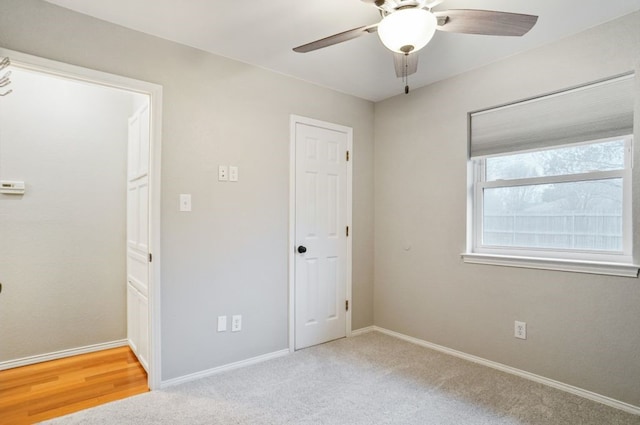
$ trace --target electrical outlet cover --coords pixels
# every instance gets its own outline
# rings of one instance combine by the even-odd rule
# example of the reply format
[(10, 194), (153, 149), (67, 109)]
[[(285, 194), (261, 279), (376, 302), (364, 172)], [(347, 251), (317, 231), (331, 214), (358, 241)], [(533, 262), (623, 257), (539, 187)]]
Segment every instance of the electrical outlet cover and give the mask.
[(515, 330), (514, 328), (515, 334), (513, 335), (517, 338), (522, 339), (526, 339), (526, 322), (515, 321)]
[(221, 181), (228, 181), (228, 175), (229, 169), (228, 171), (228, 166), (224, 165), (220, 165), (218, 169), (218, 180)]
[(242, 316), (240, 315), (233, 315), (232, 318), (232, 325), (231, 330), (232, 332), (236, 332), (241, 331), (242, 327)]

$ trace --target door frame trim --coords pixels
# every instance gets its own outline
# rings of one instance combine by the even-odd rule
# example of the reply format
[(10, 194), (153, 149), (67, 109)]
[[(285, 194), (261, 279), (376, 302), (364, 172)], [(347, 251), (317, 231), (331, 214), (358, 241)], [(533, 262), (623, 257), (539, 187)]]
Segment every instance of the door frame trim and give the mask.
[(354, 157), (353, 150), (353, 128), (293, 114), (290, 117), (290, 160), (289, 175), (290, 179), (289, 194), (289, 223), (288, 264), (289, 274), (288, 278), (289, 284), (289, 297), (288, 301), (289, 307), (289, 352), (293, 353), (295, 349), (295, 250), (296, 246), (295, 233), (296, 202), (296, 124), (303, 124), (323, 128), (345, 133), (347, 137), (347, 149), (350, 153), (350, 157), (347, 163), (346, 178), (347, 191), (346, 222), (349, 227), (349, 235), (346, 240), (346, 298), (349, 302), (349, 309), (346, 313), (346, 333), (346, 337), (351, 337), (353, 303), (352, 298), (352, 241), (354, 236), (352, 221), (352, 204), (353, 178), (352, 173)]
[(14, 51), (0, 47), (0, 56), (8, 56), (11, 61), (11, 66), (64, 78), (141, 94), (149, 96), (151, 132), (150, 136), (149, 173), (149, 250), (153, 255), (153, 260), (149, 265), (149, 315), (148, 319), (149, 329), (149, 362), (148, 385), (151, 390), (159, 389), (161, 382), (161, 316), (160, 312), (161, 264), (161, 219), (161, 146), (162, 124), (162, 86), (157, 84), (130, 78)]

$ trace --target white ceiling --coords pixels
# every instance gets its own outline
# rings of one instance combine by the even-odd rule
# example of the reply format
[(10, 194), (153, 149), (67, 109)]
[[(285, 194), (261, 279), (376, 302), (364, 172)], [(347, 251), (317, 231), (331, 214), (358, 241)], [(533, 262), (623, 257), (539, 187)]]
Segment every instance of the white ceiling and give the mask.
[[(378, 22), (379, 14), (373, 6), (359, 0), (257, 0), (239, 1), (193, 0), (125, 0), (94, 1), (80, 0), (46, 0), (51, 3), (127, 27), (311, 82), (376, 102), (403, 92), (403, 83), (395, 75), (392, 54), (384, 48), (374, 33), (350, 41), (313, 52), (303, 54), (292, 52), (293, 47), (349, 29)], [(435, 10), (473, 8), (539, 15), (538, 24), (523, 38), (480, 36), (437, 32), (433, 40), (420, 53), (418, 72), (410, 77), (410, 86), (416, 88), (495, 61), (501, 58), (551, 42), (640, 9), (640, 0), (446, 0)]]

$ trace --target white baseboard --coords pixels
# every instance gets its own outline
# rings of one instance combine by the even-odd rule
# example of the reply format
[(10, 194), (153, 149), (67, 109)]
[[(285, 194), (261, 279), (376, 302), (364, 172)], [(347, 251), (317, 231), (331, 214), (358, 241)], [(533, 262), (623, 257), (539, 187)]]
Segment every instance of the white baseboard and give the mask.
[(352, 337), (356, 336), (361, 335), (372, 332), (376, 330), (374, 326), (370, 326), (366, 327), (351, 331), (351, 335)]
[(539, 383), (591, 400), (618, 409), (640, 416), (640, 407), (636, 406), (602, 395), (577, 387), (557, 381), (525, 371), (479, 357), (432, 343), (383, 328), (374, 325), (372, 330), (391, 336), (428, 348), (501, 371), (511, 374)]
[(72, 356), (80, 355), (108, 349), (120, 347), (128, 345), (127, 339), (109, 342), (102, 343), (81, 347), (26, 357), (18, 359), (0, 362), (0, 370), (4, 370), (24, 366), (35, 364), (48, 361), (55, 360)]
[(213, 375), (232, 370), (248, 366), (269, 360), (285, 356), (290, 354), (289, 349), (285, 349), (270, 353), (244, 360), (224, 365), (199, 372), (167, 380), (161, 382), (160, 387), (161, 389), (180, 384), (192, 381)]

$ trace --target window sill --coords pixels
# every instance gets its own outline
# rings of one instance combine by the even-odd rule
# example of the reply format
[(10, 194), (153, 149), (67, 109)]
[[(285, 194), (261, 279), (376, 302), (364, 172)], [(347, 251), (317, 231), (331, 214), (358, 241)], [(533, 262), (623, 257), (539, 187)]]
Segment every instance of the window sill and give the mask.
[(514, 267), (585, 273), (637, 278), (640, 266), (631, 264), (612, 263), (604, 262), (558, 259), (510, 256), (489, 254), (471, 253), (461, 253), (464, 263), (505, 266)]

